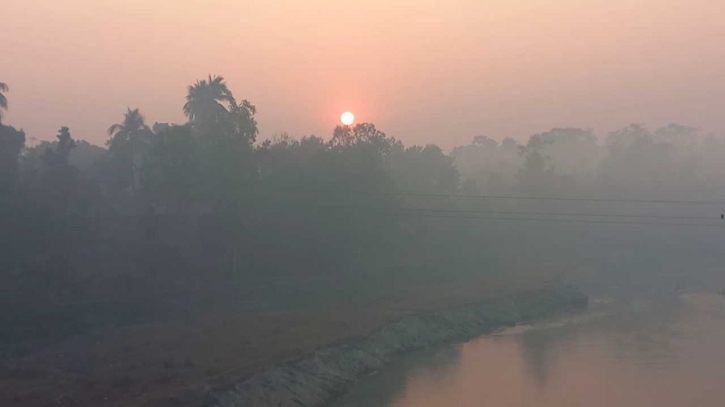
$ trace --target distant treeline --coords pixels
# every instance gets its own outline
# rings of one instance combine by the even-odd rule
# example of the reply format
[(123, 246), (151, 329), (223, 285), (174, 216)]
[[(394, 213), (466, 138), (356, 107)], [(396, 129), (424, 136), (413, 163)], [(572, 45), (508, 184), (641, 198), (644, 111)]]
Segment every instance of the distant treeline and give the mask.
[[(314, 305), (328, 297), (371, 294), (416, 280), (449, 278), (457, 272), (488, 272), (495, 268), (527, 267), (560, 268), (587, 252), (577, 237), (552, 237), (551, 227), (537, 224), (523, 228), (419, 214), (412, 209), (463, 210), (579, 210), (576, 206), (530, 203), (525, 207), (515, 199), (484, 204), (455, 198), (461, 195), (486, 195), (663, 199), (678, 198), (709, 200), (725, 196), (725, 144), (720, 138), (700, 136), (696, 129), (674, 124), (654, 131), (635, 124), (609, 134), (601, 143), (589, 129), (556, 129), (532, 136), (524, 146), (509, 138), (500, 142), (481, 136), (447, 154), (435, 145), (407, 147), (368, 123), (336, 127), (331, 138), (279, 136), (259, 142), (254, 104), (236, 99), (221, 77), (209, 77), (190, 86), (184, 110), (187, 123), (148, 125), (138, 109), (129, 109), (120, 123), (110, 126), (105, 149), (73, 138), (72, 130), (62, 126), (55, 141), (28, 147), (25, 132), (0, 122), (0, 297), (2, 301), (0, 341), (17, 345), (20, 339), (52, 336), (109, 323), (114, 324), (221, 305), (256, 306)], [(7, 86), (0, 89), (0, 109), (7, 108)], [(604, 234), (585, 247), (600, 248)]]

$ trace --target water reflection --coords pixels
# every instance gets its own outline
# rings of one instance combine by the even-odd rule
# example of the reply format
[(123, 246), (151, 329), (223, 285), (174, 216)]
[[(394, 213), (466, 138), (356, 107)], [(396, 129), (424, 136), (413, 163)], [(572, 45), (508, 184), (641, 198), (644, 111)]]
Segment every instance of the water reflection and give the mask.
[(525, 329), (520, 328), (494, 336), (485, 337), (437, 352), (426, 352), (407, 357), (355, 386), (350, 394), (333, 406), (338, 407), (386, 406), (395, 407), (428, 407), (493, 405), (498, 406), (653, 406), (720, 405), (725, 396), (725, 353), (721, 350), (725, 339), (725, 299), (715, 296), (689, 296), (681, 301), (676, 296), (620, 305), (603, 310), (594, 310), (587, 315)]
[(544, 329), (540, 330), (533, 329), (522, 334), (518, 342), (521, 349), (522, 356), (529, 375), (541, 386), (545, 386), (548, 376), (550, 366), (558, 356), (559, 342), (567, 340), (567, 337), (573, 333), (571, 329), (551, 330)]
[(458, 363), (462, 350), (460, 346), (452, 346), (436, 350), (427, 350), (414, 353), (395, 361), (380, 371), (375, 372), (357, 384), (352, 392), (332, 405), (339, 407), (368, 406), (394, 406), (397, 400), (404, 398), (406, 389), (409, 383), (423, 380), (427, 381), (440, 382), (450, 375), (450, 370)]

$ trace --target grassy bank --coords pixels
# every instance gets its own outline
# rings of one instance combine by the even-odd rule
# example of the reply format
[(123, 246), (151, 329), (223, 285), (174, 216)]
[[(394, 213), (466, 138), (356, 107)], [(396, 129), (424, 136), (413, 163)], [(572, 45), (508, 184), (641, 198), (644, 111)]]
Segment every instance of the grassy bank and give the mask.
[(273, 406), (282, 407), (317, 407), (325, 405), (346, 391), (350, 385), (363, 376), (386, 365), (394, 357), (402, 353), (427, 347), (438, 346), (453, 341), (469, 339), (502, 327), (561, 312), (585, 309), (587, 305), (587, 297), (574, 288), (561, 285), (552, 286), (510, 293), (506, 295), (487, 298), (477, 303), (407, 316), (385, 326), (364, 338), (352, 339), (320, 348), (297, 359), (273, 366), (229, 388), (210, 392), (205, 405), (216, 407)]
[[(107, 327), (83, 333), (4, 362), (0, 371), (0, 405), (7, 406), (192, 406), (202, 404), (210, 389), (223, 389), (248, 379), (257, 373), (284, 361), (293, 360), (336, 341), (367, 337), (387, 325), (410, 316), (461, 308), (487, 300), (522, 297), (518, 301), (536, 301), (537, 297), (520, 294), (542, 287), (543, 282), (527, 276), (517, 279), (489, 277), (484, 279), (467, 278), (389, 288), (376, 297), (360, 296), (323, 304), (302, 305), (272, 310), (257, 310), (241, 306), (233, 309), (210, 311), (192, 317), (143, 322), (125, 326)], [(527, 319), (536, 315), (521, 313), (514, 320)], [(536, 310), (536, 304), (530, 304), (527, 309)]]

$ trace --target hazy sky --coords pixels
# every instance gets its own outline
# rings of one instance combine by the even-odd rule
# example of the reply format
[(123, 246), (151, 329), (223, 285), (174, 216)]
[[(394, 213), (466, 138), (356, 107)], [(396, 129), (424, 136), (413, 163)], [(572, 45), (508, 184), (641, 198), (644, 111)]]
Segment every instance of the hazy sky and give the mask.
[(224, 76), (238, 99), (246, 98), (257, 106), (262, 139), (277, 133), (329, 135), (343, 110), (353, 110), (361, 121), (375, 122), (381, 130), (408, 143), (437, 143), (449, 148), (480, 134), (525, 140), (530, 134), (557, 126), (582, 126), (604, 131), (636, 121), (654, 125), (678, 122), (717, 131), (725, 128), (725, 24), (722, 19), (723, 3), (711, 0), (299, 0), (0, 0), (2, 34), (0, 80), (11, 86), (6, 122), (25, 129), (29, 137), (52, 139), (61, 125), (68, 125), (75, 137), (102, 144), (108, 125), (120, 121), (127, 106), (141, 108), (149, 123), (184, 120), (181, 109), (188, 85), (210, 73)]

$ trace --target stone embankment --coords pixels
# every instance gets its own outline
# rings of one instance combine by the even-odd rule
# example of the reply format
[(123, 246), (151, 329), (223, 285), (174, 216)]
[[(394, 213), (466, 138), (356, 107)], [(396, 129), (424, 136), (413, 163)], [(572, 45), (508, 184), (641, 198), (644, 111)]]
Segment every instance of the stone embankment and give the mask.
[(341, 396), (351, 384), (364, 375), (385, 366), (392, 358), (401, 353), (468, 339), (519, 323), (560, 313), (586, 309), (588, 302), (587, 297), (573, 287), (557, 285), (498, 298), (485, 300), (476, 304), (424, 314), (407, 316), (383, 327), (366, 338), (350, 340), (344, 343), (323, 347), (300, 358), (273, 366), (230, 388), (210, 392), (206, 407), (320, 407)]

